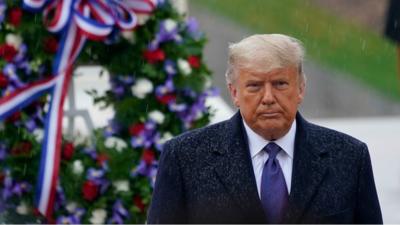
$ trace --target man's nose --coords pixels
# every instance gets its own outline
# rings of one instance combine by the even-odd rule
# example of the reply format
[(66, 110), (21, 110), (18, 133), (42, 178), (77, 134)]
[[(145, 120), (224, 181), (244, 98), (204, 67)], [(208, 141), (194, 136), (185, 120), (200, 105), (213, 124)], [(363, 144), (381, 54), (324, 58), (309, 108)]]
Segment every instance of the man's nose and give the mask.
[(262, 104), (266, 105), (270, 105), (275, 103), (275, 98), (271, 84), (266, 84), (264, 88), (264, 91), (262, 100)]

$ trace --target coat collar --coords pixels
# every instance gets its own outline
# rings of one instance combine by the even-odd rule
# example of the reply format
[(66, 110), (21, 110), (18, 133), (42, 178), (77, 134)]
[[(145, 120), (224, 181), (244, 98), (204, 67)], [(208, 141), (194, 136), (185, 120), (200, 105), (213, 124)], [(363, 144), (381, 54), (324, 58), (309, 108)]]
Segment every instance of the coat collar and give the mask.
[(309, 206), (319, 186), (327, 172), (329, 164), (327, 154), (328, 149), (327, 146), (315, 146), (316, 140), (320, 134), (313, 132), (313, 125), (304, 120), (301, 115), (297, 112), (296, 119), (298, 123), (298, 128), (296, 133), (292, 175), (291, 192), (289, 196), (289, 205), (286, 216), (283, 223), (299, 223), (303, 215)]
[(264, 223), (265, 219), (261, 203), (259, 199), (250, 154), (248, 147), (247, 138), (245, 135), (241, 116), (238, 111), (226, 124), (224, 138), (229, 141), (225, 144), (213, 150), (217, 157), (217, 159), (214, 163), (214, 168), (220, 180), (223, 184), (225, 188), (231, 196), (236, 202), (238, 206), (242, 210), (245, 221), (249, 221), (249, 223)]

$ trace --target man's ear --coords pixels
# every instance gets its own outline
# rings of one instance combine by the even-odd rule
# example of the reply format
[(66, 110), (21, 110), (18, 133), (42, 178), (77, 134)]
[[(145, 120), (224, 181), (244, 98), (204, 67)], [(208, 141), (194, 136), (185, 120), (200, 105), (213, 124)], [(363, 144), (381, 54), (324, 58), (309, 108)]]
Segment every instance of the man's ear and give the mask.
[(305, 94), (305, 82), (301, 82), (301, 84), (299, 86), (299, 93), (298, 100), (298, 104), (301, 104), (304, 98)]
[(232, 83), (228, 83), (228, 88), (230, 92), (232, 100), (235, 106), (238, 107), (240, 106), (238, 96), (238, 91), (236, 85)]

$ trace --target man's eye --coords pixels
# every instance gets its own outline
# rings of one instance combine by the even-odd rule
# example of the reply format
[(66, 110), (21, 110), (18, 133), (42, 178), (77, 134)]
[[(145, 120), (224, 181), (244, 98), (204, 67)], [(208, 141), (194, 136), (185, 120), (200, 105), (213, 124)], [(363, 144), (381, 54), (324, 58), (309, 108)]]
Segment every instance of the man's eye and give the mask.
[(274, 87), (275, 86), (279, 88), (285, 88), (288, 84), (288, 82), (284, 81), (278, 81), (274, 83)]
[(245, 86), (250, 90), (256, 90), (261, 86), (259, 84), (255, 83), (250, 83)]

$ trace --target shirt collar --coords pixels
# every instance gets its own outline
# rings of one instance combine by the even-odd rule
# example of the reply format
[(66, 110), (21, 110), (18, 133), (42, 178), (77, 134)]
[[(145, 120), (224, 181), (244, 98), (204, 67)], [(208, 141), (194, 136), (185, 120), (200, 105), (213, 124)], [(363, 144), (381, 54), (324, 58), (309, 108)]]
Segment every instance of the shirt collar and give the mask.
[[(266, 140), (262, 137), (256, 133), (248, 126), (244, 120), (245, 119), (242, 119), (246, 132), (248, 140), (249, 148), (251, 156), (251, 158), (255, 157), (270, 141)], [(293, 158), (294, 148), (296, 129), (297, 127), (296, 120), (294, 120), (289, 131), (281, 138), (274, 141), (277, 145), (279, 145), (286, 154), (291, 158)]]

